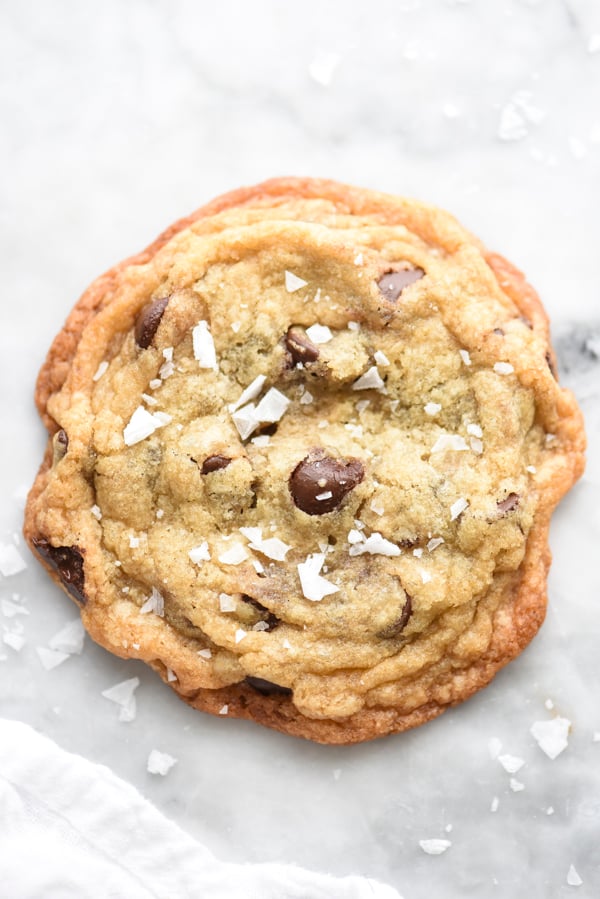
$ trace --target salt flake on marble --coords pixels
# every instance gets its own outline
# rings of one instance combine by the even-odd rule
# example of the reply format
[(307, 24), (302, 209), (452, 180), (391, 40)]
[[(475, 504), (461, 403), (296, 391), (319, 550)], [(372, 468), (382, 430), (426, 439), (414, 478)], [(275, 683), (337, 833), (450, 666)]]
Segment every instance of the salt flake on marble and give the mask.
[(207, 321), (202, 320), (192, 330), (193, 348), (194, 358), (199, 362), (199, 368), (217, 370), (216, 352), (212, 335)]
[(521, 140), (529, 134), (529, 125), (539, 125), (545, 117), (545, 112), (533, 104), (531, 91), (521, 90), (516, 92), (502, 110), (498, 131), (498, 137), (504, 141), (516, 141)]
[(600, 731), (596, 732), (594, 732), (592, 738), (592, 742), (600, 742)]
[(313, 80), (324, 87), (328, 87), (331, 83), (333, 75), (341, 60), (341, 56), (335, 53), (319, 53), (311, 62), (308, 67), (309, 74)]
[(3, 634), (3, 642), (15, 651), (19, 653), (27, 641), (22, 634), (12, 631), (10, 631)]
[(147, 769), (149, 773), (164, 776), (168, 773), (177, 762), (178, 760), (169, 754), (153, 749), (149, 755), (147, 763)]
[(570, 151), (574, 159), (579, 160), (584, 159), (588, 152), (586, 145), (582, 140), (574, 136), (570, 136), (568, 139), (568, 143)]
[(525, 785), (514, 778), (510, 778), (509, 784), (512, 791), (515, 792), (523, 791), (525, 789)]
[(513, 774), (517, 773), (522, 768), (525, 763), (523, 759), (507, 754), (497, 756), (499, 762), (507, 773)]
[(568, 885), (573, 886), (580, 886), (584, 883), (582, 879), (573, 865), (571, 864), (568, 871), (566, 881)]
[(493, 814), (494, 813), (498, 810), (499, 806), (499, 798), (496, 796), (494, 796), (491, 803), (490, 810)]
[(11, 543), (0, 544), (0, 573), (6, 577), (14, 575), (19, 573), (28, 567), (16, 547)]
[(102, 691), (101, 695), (120, 706), (119, 716), (119, 720), (123, 722), (129, 722), (134, 720), (136, 715), (136, 707), (135, 690), (141, 685), (138, 676), (121, 682), (106, 690)]
[(71, 654), (55, 650), (49, 649), (45, 647), (36, 647), (36, 651), (43, 668), (47, 671), (53, 670), (69, 658)]
[(285, 273), (285, 288), (288, 293), (292, 293), (297, 291), (306, 286), (308, 283), (307, 281), (290, 272), (286, 270)]
[(493, 760), (497, 759), (500, 753), (502, 748), (502, 744), (500, 740), (496, 737), (492, 737), (488, 742), (488, 749), (491, 759)]
[(50, 649), (69, 654), (81, 654), (83, 648), (85, 636), (85, 631), (81, 618), (77, 618), (68, 623), (51, 638), (49, 642)]
[(588, 41), (587, 49), (588, 53), (592, 54), (600, 52), (600, 33), (591, 34)]
[(14, 600), (18, 597), (15, 595), (13, 600), (5, 599), (0, 600), (0, 605), (3, 615), (8, 618), (12, 618), (20, 615), (29, 616), (30, 612), (29, 610)]
[(424, 852), (429, 855), (439, 855), (445, 852), (452, 844), (450, 840), (442, 839), (428, 839), (424, 840), (420, 840), (419, 845)]
[(530, 729), (530, 732), (542, 750), (550, 759), (554, 760), (568, 745), (568, 736), (571, 723), (567, 718), (558, 717), (550, 720), (534, 722)]
[(304, 597), (312, 601), (320, 601), (326, 596), (338, 592), (339, 588), (319, 574), (323, 566), (325, 558), (325, 553), (316, 553), (309, 555), (304, 563), (299, 563), (297, 567), (302, 590)]
[(330, 341), (334, 337), (329, 327), (318, 324), (315, 324), (306, 329), (306, 334), (311, 342), (315, 344), (324, 344)]

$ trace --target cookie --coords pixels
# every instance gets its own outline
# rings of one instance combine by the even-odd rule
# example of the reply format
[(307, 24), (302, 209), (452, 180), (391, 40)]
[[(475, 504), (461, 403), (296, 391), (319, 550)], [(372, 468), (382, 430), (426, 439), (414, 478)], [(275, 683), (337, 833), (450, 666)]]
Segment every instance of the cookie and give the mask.
[(487, 250), (446, 212), (421, 203), (321, 180), (279, 179), (223, 196), (166, 231), (151, 247), (103, 275), (83, 294), (55, 341), (39, 376), (36, 401), (51, 436), (45, 458), (28, 499), (24, 532), (33, 551), (79, 607), (84, 625), (94, 640), (118, 656), (143, 659), (187, 702), (202, 711), (250, 719), (287, 733), (326, 743), (358, 742), (419, 725), (476, 692), (528, 644), (545, 618), (549, 515), (582, 471), (585, 441), (582, 418), (572, 394), (558, 386), (547, 318), (535, 292), (511, 264)]

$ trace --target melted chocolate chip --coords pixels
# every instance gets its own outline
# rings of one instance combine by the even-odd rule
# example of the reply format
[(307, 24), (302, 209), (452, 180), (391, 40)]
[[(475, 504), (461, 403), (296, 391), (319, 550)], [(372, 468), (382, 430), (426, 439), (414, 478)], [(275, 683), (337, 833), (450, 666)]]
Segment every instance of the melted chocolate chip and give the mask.
[(266, 631), (272, 631), (281, 623), (279, 618), (255, 599), (246, 594), (241, 595), (242, 600), (256, 609), (261, 614), (261, 618), (267, 625)]
[(397, 300), (400, 295), (405, 288), (414, 282), (422, 278), (425, 274), (424, 269), (418, 268), (388, 272), (381, 277), (377, 283), (380, 291), (386, 299), (393, 302)]
[(357, 459), (337, 459), (327, 455), (323, 450), (314, 450), (299, 463), (291, 474), (288, 486), (294, 502), (297, 507), (309, 515), (321, 515), (332, 511), (339, 506), (345, 496), (363, 480), (364, 470), (362, 463)]
[(392, 623), (377, 634), (378, 637), (384, 639), (389, 639), (398, 636), (405, 628), (412, 614), (412, 599), (410, 595), (406, 594), (406, 599), (401, 613), (397, 620)]
[(505, 514), (517, 508), (521, 499), (518, 494), (511, 492), (505, 499), (497, 502), (497, 506), (498, 510), (501, 514)]
[(83, 555), (79, 548), (75, 546), (54, 547), (44, 538), (34, 538), (33, 543), (38, 553), (60, 577), (67, 591), (81, 604), (85, 604), (86, 600), (84, 589), (84, 580)]
[(135, 324), (135, 339), (138, 346), (143, 349), (149, 347), (156, 333), (170, 297), (168, 296), (153, 301), (144, 306), (138, 315)]
[(53, 464), (55, 464), (61, 460), (66, 455), (68, 447), (68, 437), (66, 433), (62, 428), (54, 435), (53, 442)]
[(231, 460), (230, 458), (219, 454), (215, 454), (204, 459), (201, 469), (201, 474), (205, 475), (212, 472), (226, 468), (230, 464)]
[(292, 689), (274, 683), (259, 677), (248, 676), (244, 679), (244, 683), (251, 687), (262, 695), (292, 695)]
[(500, 336), (504, 336), (505, 332), (502, 328), (498, 327), (493, 329), (493, 333), (496, 335)]
[(304, 364), (316, 361), (319, 357), (319, 351), (317, 347), (312, 344), (305, 334), (294, 328), (290, 328), (287, 333), (285, 339), (285, 345), (292, 358), (292, 360), (295, 364), (300, 363)]

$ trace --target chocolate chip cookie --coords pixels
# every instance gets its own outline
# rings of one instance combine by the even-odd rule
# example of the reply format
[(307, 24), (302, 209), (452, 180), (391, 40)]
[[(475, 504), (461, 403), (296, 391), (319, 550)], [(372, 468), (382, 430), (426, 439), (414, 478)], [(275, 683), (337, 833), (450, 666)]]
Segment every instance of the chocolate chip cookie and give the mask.
[(168, 229), (151, 247), (103, 275), (83, 294), (54, 343), (39, 376), (36, 399), (51, 436), (45, 458), (27, 502), (25, 533), (32, 550), (78, 605), (91, 637), (115, 654), (145, 660), (186, 702), (206, 712), (243, 718), (324, 743), (353, 743), (419, 725), (472, 694), (527, 645), (544, 619), (548, 562), (548, 528), (552, 509), (582, 472), (585, 440), (581, 415), (572, 395), (557, 384), (546, 314), (519, 270), (486, 249), (448, 214), (425, 204), (321, 180), (279, 179), (222, 197)]

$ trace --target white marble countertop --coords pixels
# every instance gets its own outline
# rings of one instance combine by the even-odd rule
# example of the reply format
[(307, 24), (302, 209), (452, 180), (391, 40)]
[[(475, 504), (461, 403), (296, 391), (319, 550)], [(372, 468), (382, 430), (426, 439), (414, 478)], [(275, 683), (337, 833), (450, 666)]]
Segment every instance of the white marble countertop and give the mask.
[[(212, 3), (184, 0), (101, 4), (20, 0), (0, 12), (0, 100), (3, 161), (1, 381), (2, 442), (0, 544), (18, 544), (28, 568), (0, 580), (0, 715), (27, 721), (67, 749), (108, 765), (223, 859), (291, 861), (326, 872), (367, 874), (397, 887), (404, 898), (600, 896), (600, 565), (600, 295), (598, 269), (600, 186), (600, 4), (595, 0), (393, 0), (290, 4), (269, 0)], [(212, 718), (188, 709), (141, 664), (119, 661), (86, 640), (83, 653), (46, 672), (37, 653), (77, 610), (46, 577), (19, 540), (22, 506), (46, 442), (32, 403), (35, 376), (51, 340), (79, 294), (96, 274), (147, 244), (165, 225), (223, 191), (279, 174), (319, 175), (427, 199), (449, 209), (467, 226), (526, 271), (551, 315), (563, 381), (578, 393), (586, 418), (590, 445), (588, 471), (554, 517), (548, 619), (530, 648), (472, 700), (416, 731), (352, 748), (326, 748), (285, 737), (248, 723)], [(551, 762), (530, 735), (531, 724), (559, 714), (572, 722), (568, 748)], [(123, 722), (101, 691), (133, 675), (140, 678), (135, 721)], [(145, 761), (154, 747), (179, 759), (165, 778), (147, 773)], [(526, 764), (512, 775), (493, 757), (494, 738)], [(420, 839), (447, 838), (452, 846), (437, 858), (422, 852)], [(567, 882), (571, 865), (583, 883)], [(29, 614), (14, 614), (14, 597)]]

